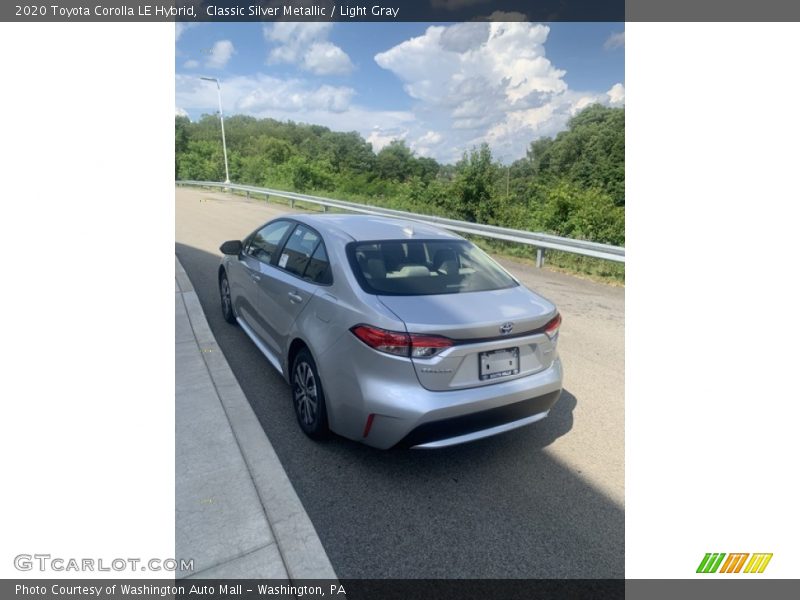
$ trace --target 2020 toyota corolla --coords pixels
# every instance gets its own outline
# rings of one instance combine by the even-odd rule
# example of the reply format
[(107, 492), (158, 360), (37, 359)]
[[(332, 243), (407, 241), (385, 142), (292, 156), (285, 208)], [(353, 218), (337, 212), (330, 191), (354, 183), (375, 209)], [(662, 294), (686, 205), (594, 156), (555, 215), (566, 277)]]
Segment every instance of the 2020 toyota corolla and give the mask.
[(241, 241), (224, 242), (218, 277), (223, 318), (240, 326), (291, 386), (297, 420), (303, 432), (318, 438), (330, 431), (381, 449), (399, 445), (420, 448), (446, 447), (500, 433), (543, 419), (560, 396), (563, 372), (556, 348), (561, 319), (554, 305), (527, 288), (470, 242), (454, 234), (416, 222), (370, 216), (336, 215), (296, 215), (271, 221)]

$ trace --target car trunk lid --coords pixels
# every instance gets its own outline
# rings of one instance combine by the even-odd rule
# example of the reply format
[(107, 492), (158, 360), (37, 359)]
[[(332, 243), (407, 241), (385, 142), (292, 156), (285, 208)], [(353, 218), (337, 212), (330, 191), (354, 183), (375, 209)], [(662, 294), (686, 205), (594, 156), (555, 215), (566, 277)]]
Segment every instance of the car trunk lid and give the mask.
[(543, 328), (557, 313), (553, 304), (522, 286), (505, 289), (467, 293), (412, 296), (379, 296), (380, 301), (405, 322), (408, 333), (444, 336), (452, 340), (454, 345), (428, 358), (411, 358), (419, 381), (427, 389), (440, 391), (481, 386), (526, 376), (549, 367), (555, 357), (555, 342), (545, 334)]

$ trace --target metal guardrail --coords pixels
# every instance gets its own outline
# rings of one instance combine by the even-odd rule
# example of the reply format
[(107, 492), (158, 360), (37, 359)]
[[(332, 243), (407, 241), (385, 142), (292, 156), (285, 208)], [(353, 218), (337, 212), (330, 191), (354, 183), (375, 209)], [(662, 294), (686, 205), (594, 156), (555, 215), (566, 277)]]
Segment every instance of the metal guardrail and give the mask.
[(205, 181), (182, 180), (176, 181), (177, 185), (218, 188), (245, 192), (249, 198), (251, 194), (264, 195), (267, 200), (272, 196), (288, 199), (291, 207), (298, 201), (319, 205), (326, 211), (331, 208), (366, 214), (395, 217), (431, 224), (454, 231), (534, 246), (537, 250), (537, 267), (543, 266), (545, 250), (549, 249), (623, 263), (625, 262), (625, 248), (588, 241), (571, 239), (548, 234), (531, 232), (475, 223), (360, 204), (353, 202), (246, 185)]

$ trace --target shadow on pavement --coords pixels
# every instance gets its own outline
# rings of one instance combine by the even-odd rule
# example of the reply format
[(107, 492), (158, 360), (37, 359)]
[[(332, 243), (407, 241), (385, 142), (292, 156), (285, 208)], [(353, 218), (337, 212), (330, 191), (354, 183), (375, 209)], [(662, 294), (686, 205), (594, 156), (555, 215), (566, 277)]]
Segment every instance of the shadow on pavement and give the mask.
[[(296, 423), (288, 386), (241, 330), (221, 319), (216, 277), (220, 257), (190, 246), (176, 243), (176, 252), (193, 284), (217, 340), (261, 424), (274, 447), (320, 537), (339, 578), (612, 578), (624, 576), (624, 509), (545, 450), (573, 428), (573, 413), (580, 400), (566, 389), (546, 420), (511, 432), (469, 444), (438, 450), (376, 450), (337, 436), (323, 442), (313, 442), (304, 436)], [(620, 465), (624, 456), (609, 456), (608, 460)]]

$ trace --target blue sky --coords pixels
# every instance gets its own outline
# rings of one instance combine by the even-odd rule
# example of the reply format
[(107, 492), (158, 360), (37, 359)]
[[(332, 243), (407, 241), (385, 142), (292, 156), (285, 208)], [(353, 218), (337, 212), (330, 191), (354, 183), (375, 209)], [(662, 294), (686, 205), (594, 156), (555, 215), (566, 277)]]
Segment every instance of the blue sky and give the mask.
[(495, 156), (506, 162), (522, 157), (531, 140), (563, 130), (569, 117), (593, 101), (615, 106), (624, 105), (624, 24), (620, 23), (355, 23), (209, 23), (176, 25), (176, 112), (196, 119), (202, 114), (215, 112), (217, 99), (214, 86), (198, 79), (204, 75), (221, 79), (225, 115), (242, 114), (326, 125), (335, 130), (360, 132), (377, 150), (392, 139), (404, 139), (417, 154), (431, 156), (443, 162), (455, 162), (465, 150), (482, 142), (489, 142)]

